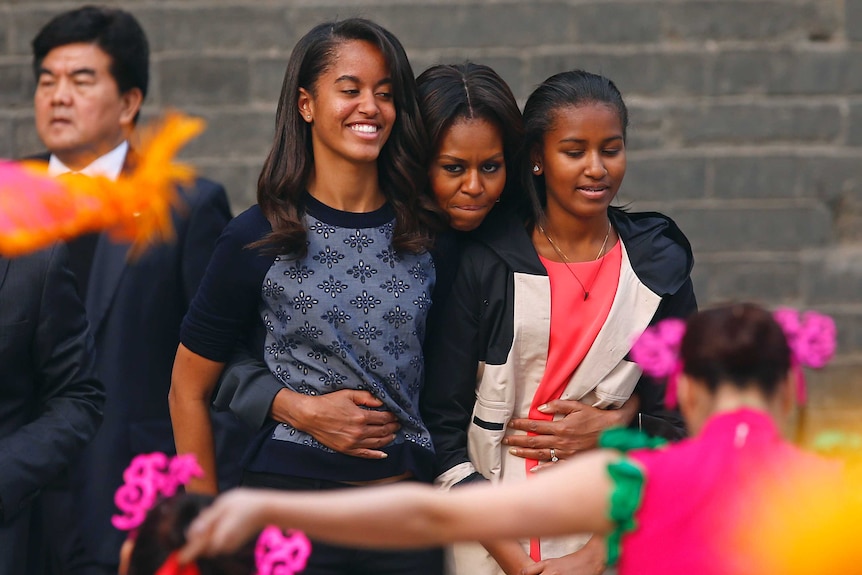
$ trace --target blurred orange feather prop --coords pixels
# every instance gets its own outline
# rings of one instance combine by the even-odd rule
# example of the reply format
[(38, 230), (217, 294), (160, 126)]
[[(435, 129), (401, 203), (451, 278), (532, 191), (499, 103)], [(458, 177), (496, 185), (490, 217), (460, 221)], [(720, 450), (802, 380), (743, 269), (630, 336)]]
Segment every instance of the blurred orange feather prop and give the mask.
[(172, 209), (181, 207), (176, 185), (190, 184), (195, 176), (192, 167), (173, 162), (178, 151), (190, 140), (204, 130), (204, 121), (174, 112), (168, 114), (154, 127), (148, 127), (143, 131), (140, 145), (132, 157), (131, 170), (125, 170), (115, 182), (105, 177), (67, 176), (52, 178), (47, 175), (47, 164), (43, 162), (0, 162), (0, 254), (12, 257), (41, 249), (57, 241), (67, 240), (86, 233), (106, 231), (114, 241), (131, 243), (130, 257), (138, 257), (150, 244), (173, 240)]

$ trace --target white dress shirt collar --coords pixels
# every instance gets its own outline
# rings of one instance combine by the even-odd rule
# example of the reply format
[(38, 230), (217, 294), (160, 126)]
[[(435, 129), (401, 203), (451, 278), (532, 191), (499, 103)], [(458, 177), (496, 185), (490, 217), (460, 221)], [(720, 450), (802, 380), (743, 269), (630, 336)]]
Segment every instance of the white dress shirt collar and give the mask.
[[(112, 180), (116, 180), (119, 176), (123, 168), (129, 147), (128, 141), (125, 140), (111, 151), (98, 158), (81, 170), (77, 172), (87, 176), (104, 176)], [(51, 154), (48, 166), (48, 172), (50, 176), (54, 177), (75, 171), (69, 168), (53, 154)]]

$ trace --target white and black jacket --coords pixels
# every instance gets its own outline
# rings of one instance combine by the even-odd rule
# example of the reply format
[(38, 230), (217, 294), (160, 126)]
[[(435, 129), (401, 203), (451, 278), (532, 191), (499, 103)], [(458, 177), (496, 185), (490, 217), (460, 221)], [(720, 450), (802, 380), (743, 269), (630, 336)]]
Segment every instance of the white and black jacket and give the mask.
[[(528, 417), (530, 404), (545, 369), (550, 331), (550, 281), (520, 220), (502, 210), (494, 210), (476, 232), (461, 256), (460, 269), (439, 321), (426, 343), (426, 382), (420, 406), (435, 444), (438, 461), (437, 483), (444, 488), (472, 479), (522, 479), (526, 472), (524, 460), (510, 455), (501, 442), (506, 433), (521, 433), (506, 428), (510, 418)], [(633, 338), (649, 325), (668, 317), (685, 317), (697, 310), (690, 273), (694, 262), (689, 242), (671, 219), (659, 213), (630, 213), (611, 207), (609, 217), (622, 242), (622, 260), (617, 293), (604, 326), (561, 396), (608, 409), (620, 407), (637, 388), (642, 410), (635, 422), (647, 431), (674, 439), (685, 433), (679, 414), (663, 410), (663, 387), (641, 377), (641, 370), (627, 358)]]

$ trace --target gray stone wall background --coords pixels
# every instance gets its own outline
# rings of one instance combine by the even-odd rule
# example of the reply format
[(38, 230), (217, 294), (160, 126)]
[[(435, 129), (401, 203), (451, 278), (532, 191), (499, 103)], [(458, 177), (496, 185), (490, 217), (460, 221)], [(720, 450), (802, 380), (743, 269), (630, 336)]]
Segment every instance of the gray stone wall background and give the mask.
[[(658, 209), (674, 217), (692, 241), (696, 256), (695, 285), (702, 304), (735, 298), (813, 308), (833, 314), (839, 325), (840, 357), (833, 367), (812, 376), (808, 431), (854, 425), (862, 405), (862, 36), (862, 0), (425, 0), (213, 0), (143, 0), (107, 3), (131, 10), (145, 26), (152, 48), (152, 88), (144, 111), (147, 117), (170, 105), (208, 119), (208, 131), (186, 149), (185, 155), (203, 174), (226, 183), (236, 213), (253, 202), (256, 176), (269, 147), (276, 103), (288, 54), (296, 40), (314, 24), (325, 19), (361, 15), (375, 19), (394, 32), (405, 45), (417, 74), (430, 64), (468, 59), (493, 65), (509, 83), (522, 104), (529, 92), (549, 74), (576, 67), (606, 74), (618, 83), (631, 109), (628, 174), (620, 198), (637, 210)], [(41, 149), (32, 126), (31, 100), (34, 83), (30, 69), (29, 43), (38, 28), (56, 12), (81, 5), (78, 1), (0, 0), (0, 157), (18, 157)]]

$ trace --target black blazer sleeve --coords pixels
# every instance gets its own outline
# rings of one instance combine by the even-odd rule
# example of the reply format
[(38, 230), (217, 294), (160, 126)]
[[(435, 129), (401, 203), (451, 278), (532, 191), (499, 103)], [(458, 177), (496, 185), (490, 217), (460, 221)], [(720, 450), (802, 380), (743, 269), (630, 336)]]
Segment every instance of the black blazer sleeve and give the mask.
[(273, 374), (262, 360), (253, 356), (244, 346), (240, 346), (233, 354), (221, 376), (214, 401), (215, 407), (222, 410), (229, 409), (246, 425), (255, 430), (263, 426), (269, 417), (269, 411), (277, 393), (286, 387)]
[(432, 313), (443, 314), (428, 323), (435, 326), (429, 333), (425, 348), (426, 380), (420, 400), (421, 415), (432, 437), (437, 457), (437, 476), (461, 463), (470, 462), (467, 450), (467, 434), (476, 396), (476, 376), (484, 339), (480, 322), (484, 309), (477, 262), (472, 259), (469, 252), (464, 254), (456, 278), (442, 308), (432, 308)]
[(73, 274), (68, 267), (66, 248), (59, 245), (49, 250), (9, 261), (5, 279), (0, 278), (0, 325), (5, 333), (0, 336), (0, 384), (4, 389), (0, 412), (0, 493), (6, 519), (23, 509), (52, 478), (75, 461), (100, 426), (105, 397), (103, 385), (94, 376), (94, 350), (83, 305), (78, 296)]

